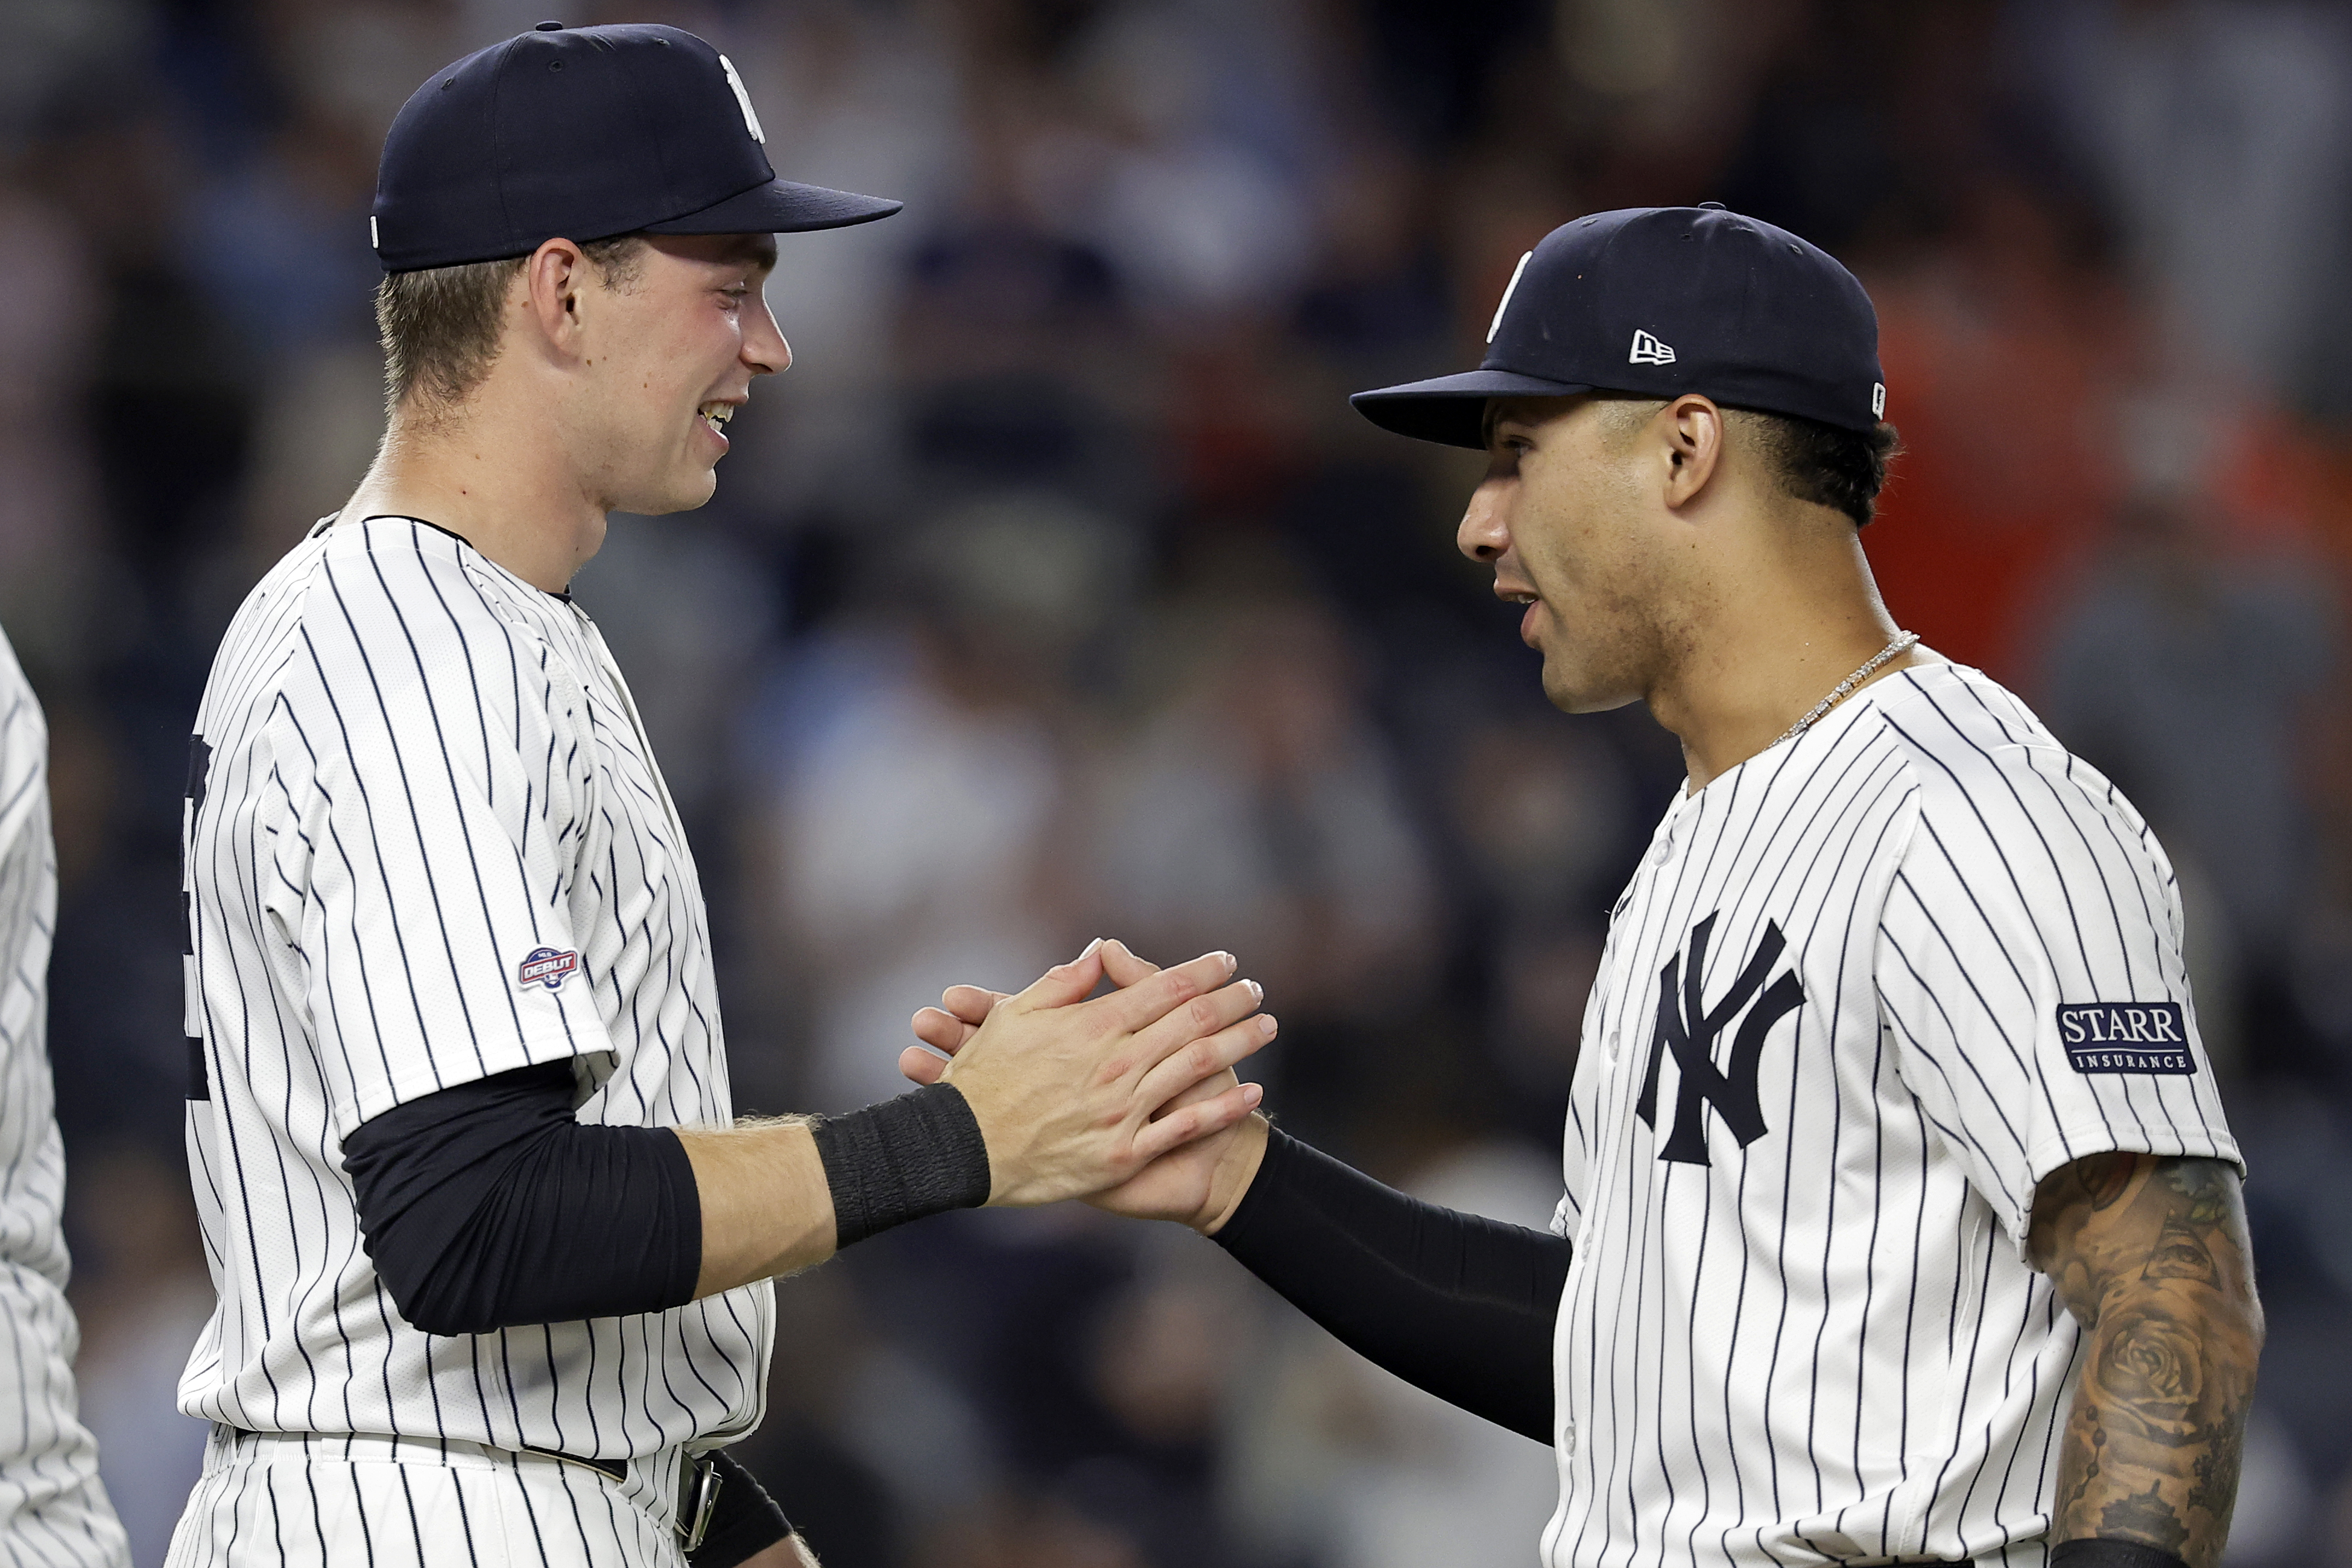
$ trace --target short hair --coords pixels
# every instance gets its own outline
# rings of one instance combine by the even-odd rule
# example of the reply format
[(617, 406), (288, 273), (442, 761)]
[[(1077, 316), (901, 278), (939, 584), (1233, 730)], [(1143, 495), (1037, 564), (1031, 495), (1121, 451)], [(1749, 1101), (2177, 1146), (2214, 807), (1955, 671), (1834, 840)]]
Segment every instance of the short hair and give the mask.
[[(385, 362), (387, 408), (395, 408), (413, 395), (423, 403), (447, 408), (462, 403), (489, 372), (499, 350), (503, 307), (511, 284), (530, 258), (515, 258), (387, 274), (377, 289), (375, 310)], [(604, 288), (628, 289), (637, 275), (643, 236), (632, 234), (583, 243), (580, 249), (596, 267)]]
[(1877, 498), (1885, 485), (1892, 461), (1903, 450), (1896, 426), (1882, 419), (1868, 430), (1855, 430), (1801, 416), (1734, 409), (1759, 451), (1777, 468), (1782, 491), (1793, 499), (1841, 510), (1860, 529), (1873, 521)]

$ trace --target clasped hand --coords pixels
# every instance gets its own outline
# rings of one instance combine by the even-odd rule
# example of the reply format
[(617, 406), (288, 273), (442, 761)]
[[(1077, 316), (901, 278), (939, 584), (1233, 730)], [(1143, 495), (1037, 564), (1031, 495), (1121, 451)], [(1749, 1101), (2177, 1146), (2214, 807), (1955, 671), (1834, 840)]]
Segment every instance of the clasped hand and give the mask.
[[(1238, 1202), (1263, 1150), (1266, 1123), (1250, 1114), (1263, 1096), (1259, 1085), (1240, 1083), (1233, 1067), (1275, 1037), (1276, 1019), (1256, 1011), (1263, 992), (1250, 980), (1206, 990), (1233, 973), (1232, 956), (1216, 952), (1163, 971), (1112, 941), (1095, 943), (1073, 964), (1058, 967), (1016, 995), (961, 984), (913, 1016), (914, 1034), (925, 1044), (901, 1052), (900, 1070), (916, 1083), (955, 1082), (971, 1103), (991, 1152), (993, 1204), (1040, 1204), (1075, 1196), (1129, 1217), (1166, 1219), (1213, 1234)], [(1023, 1044), (1024, 1032), (1052, 1017), (1083, 1014), (1101, 1010), (1085, 1029), (1066, 1033), (1058, 1046)], [(1120, 989), (1089, 1002), (1080, 1002), (1106, 974)], [(1118, 1038), (1098, 1032), (1108, 1026), (1134, 1031)]]
[[(948, 1058), (911, 1047), (900, 1058), (901, 1071), (919, 1083), (950, 1081), (961, 1091), (982, 1130), (990, 1159), (992, 1205), (1032, 1205), (1122, 1189), (1172, 1152), (1228, 1132), (1259, 1103), (1260, 1088), (1238, 1082), (1232, 1067), (1273, 1038), (1276, 1022), (1258, 1010), (1263, 993), (1254, 981), (1233, 981), (1235, 960), (1221, 952), (1159, 971), (1113, 943), (1097, 943), (1015, 995), (958, 985), (945, 994), (951, 1010), (927, 1008), (915, 1016), (916, 1034)], [(1120, 989), (1087, 1000), (1107, 972)]]

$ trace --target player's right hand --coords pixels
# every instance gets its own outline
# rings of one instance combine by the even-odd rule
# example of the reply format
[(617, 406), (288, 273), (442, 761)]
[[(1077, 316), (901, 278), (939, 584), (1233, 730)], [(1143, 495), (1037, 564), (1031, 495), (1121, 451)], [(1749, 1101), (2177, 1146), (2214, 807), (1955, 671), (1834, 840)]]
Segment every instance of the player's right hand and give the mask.
[[(1099, 943), (1014, 995), (990, 998), (982, 1020), (937, 1043), (950, 1060), (911, 1047), (900, 1065), (917, 1081), (951, 1081), (963, 1092), (990, 1152), (992, 1205), (1029, 1205), (1084, 1196), (1123, 1184), (1163, 1153), (1231, 1126), (1247, 1115), (1262, 1095), (1257, 1086), (1232, 1082), (1228, 1069), (1273, 1038), (1276, 1024), (1257, 1012), (1262, 994), (1253, 982), (1231, 982), (1235, 963), (1228, 953), (1209, 953), (1090, 1001), (1085, 999), (1106, 973)], [(1203, 1099), (1185, 1100), (1188, 1091), (1223, 1074), (1229, 1086)]]
[[(1245, 1116), (1213, 1128), (1158, 1156), (1124, 1182), (1086, 1197), (1093, 1205), (1128, 1217), (1169, 1220), (1212, 1235), (1236, 1206), (1262, 1159), (1267, 1125), (1261, 1117)], [(901, 1071), (916, 1083), (938, 1082), (950, 1058), (971, 1039), (1007, 994), (971, 985), (956, 985), (944, 992), (940, 1006), (920, 1009), (912, 1019), (915, 1035), (929, 1048), (909, 1047), (901, 1055)], [(1199, 1081), (1167, 1103), (1157, 1115), (1160, 1118), (1224, 1097), (1242, 1086), (1231, 1067)], [(1106, 974), (1116, 985), (1131, 986), (1161, 971), (1111, 940), (1097, 950)]]

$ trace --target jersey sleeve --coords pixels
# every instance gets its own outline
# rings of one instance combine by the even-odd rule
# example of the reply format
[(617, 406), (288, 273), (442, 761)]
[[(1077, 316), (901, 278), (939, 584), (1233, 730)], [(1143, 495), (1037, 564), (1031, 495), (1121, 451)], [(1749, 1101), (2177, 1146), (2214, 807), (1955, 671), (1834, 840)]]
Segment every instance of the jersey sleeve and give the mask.
[[(25, 681), (4, 636), (0, 636), (0, 1057), (37, 1054), (45, 1027), (48, 932), (54, 915), (55, 889), (47, 784), (47, 729), (33, 692)], [(13, 1167), (16, 1152), (0, 1151)]]
[(2056, 746), (1953, 747), (1918, 761), (1917, 821), (1895, 868), (1877, 934), (1874, 980), (1900, 1075), (2022, 1254), (2038, 1182), (2076, 1159), (2112, 1151), (2238, 1159), (2199, 1034), (2181, 952), (2181, 910), (2170, 866), (2150, 830), (2107, 781)]
[(382, 554), (333, 563), (304, 617), (303, 679), (289, 683), (278, 721), (277, 752), (299, 754), (288, 805), (299, 809), (305, 870), (291, 923), (299, 926), (299, 984), (341, 1136), (400, 1102), (516, 1068), (611, 1050), (569, 910), (580, 844), (595, 808), (589, 716), (578, 685), (541, 638), (502, 618), (453, 562), (413, 554)]

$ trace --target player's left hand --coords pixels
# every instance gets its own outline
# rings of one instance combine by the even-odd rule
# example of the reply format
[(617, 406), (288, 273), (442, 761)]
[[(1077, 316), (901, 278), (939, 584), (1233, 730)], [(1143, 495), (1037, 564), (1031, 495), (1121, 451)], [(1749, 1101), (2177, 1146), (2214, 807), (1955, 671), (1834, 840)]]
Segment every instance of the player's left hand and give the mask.
[[(1085, 1198), (1087, 1203), (1126, 1217), (1167, 1220), (1213, 1234), (1241, 1199), (1262, 1158), (1268, 1124), (1263, 1114), (1255, 1113), (1159, 1157), (1124, 1183)], [(915, 1035), (929, 1048), (908, 1047), (898, 1062), (903, 1075), (919, 1085), (938, 1082), (950, 1058), (1009, 994), (976, 986), (956, 984), (943, 993), (941, 1006), (919, 1009), (911, 1022)], [(1100, 952), (1106, 975), (1121, 989), (1158, 972), (1159, 966), (1132, 953), (1115, 939), (1104, 942)], [(1154, 1118), (1227, 1092), (1241, 1081), (1230, 1067), (1172, 1099)]]

